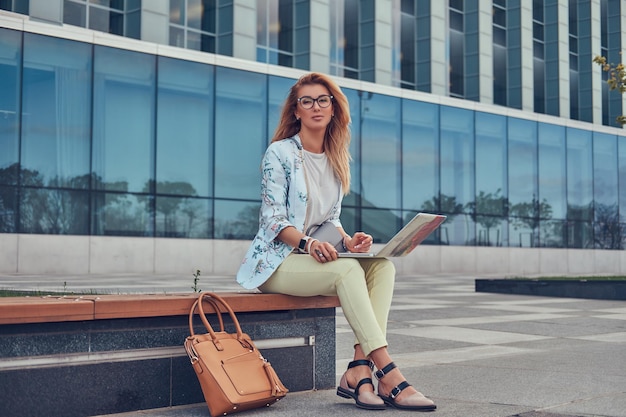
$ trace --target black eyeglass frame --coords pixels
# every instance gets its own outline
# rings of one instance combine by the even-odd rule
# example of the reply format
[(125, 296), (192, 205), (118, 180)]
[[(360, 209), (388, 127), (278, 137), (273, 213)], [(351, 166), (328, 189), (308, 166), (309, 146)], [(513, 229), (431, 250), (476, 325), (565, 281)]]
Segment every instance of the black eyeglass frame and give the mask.
[[(334, 96), (325, 94), (319, 96), (315, 98), (308, 96), (303, 96), (297, 99), (298, 103), (303, 107), (301, 108), (308, 110), (313, 108), (316, 102), (320, 108), (328, 108), (332, 103), (334, 99)], [(301, 99), (308, 99), (312, 100), (310, 107), (306, 107), (302, 102)], [(327, 97), (330, 99), (328, 103), (328, 105), (322, 105), (319, 100)]]

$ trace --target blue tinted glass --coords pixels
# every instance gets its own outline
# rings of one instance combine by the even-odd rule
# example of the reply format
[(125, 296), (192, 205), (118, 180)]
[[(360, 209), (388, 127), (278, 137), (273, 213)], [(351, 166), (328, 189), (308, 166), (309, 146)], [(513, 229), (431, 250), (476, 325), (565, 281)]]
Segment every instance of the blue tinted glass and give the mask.
[[(547, 212), (543, 214), (544, 218), (549, 218), (565, 220), (567, 215), (567, 207), (566, 198), (567, 192), (566, 159), (565, 127), (543, 123), (539, 123), (538, 130), (539, 183), (539, 199), (545, 202)], [(545, 243), (542, 237), (542, 246)]]
[[(400, 145), (401, 129), (400, 118), (400, 98), (374, 94), (362, 97), (361, 108), (363, 116), (361, 120), (361, 134), (362, 138), (361, 157), (362, 167), (360, 180), (363, 187), (361, 196), (363, 206), (394, 209), (400, 207)], [(360, 181), (356, 177), (354, 181)]]
[(21, 33), (0, 28), (0, 54), (3, 58), (0, 62), (0, 114), (0, 184), (17, 184), (19, 133), (19, 120), (20, 96), (19, 91), (20, 87), (21, 61)]
[(539, 245), (538, 217), (549, 218), (546, 206), (538, 198), (537, 174), (538, 170), (537, 147), (537, 123), (531, 121), (509, 118), (508, 134), (509, 140), (508, 158), (509, 184), (510, 245), (514, 246), (535, 247)]
[(260, 199), (260, 165), (262, 156), (266, 148), (267, 114), (266, 76), (243, 71), (217, 67), (216, 75), (215, 138), (215, 197), (221, 198)]
[(402, 203), (403, 209), (421, 210), (428, 201), (432, 202), (436, 200), (439, 194), (439, 110), (438, 105), (410, 100), (403, 100), (402, 119)]
[(501, 216), (505, 215), (505, 202), (508, 194), (507, 189), (507, 153), (506, 140), (507, 132), (506, 117), (491, 114), (476, 112), (476, 197), (474, 211), (478, 214), (485, 214)]
[(476, 224), (476, 244), (480, 246), (499, 246), (508, 245), (508, 235), (507, 224), (504, 217), (506, 213), (507, 198), (506, 135), (506, 117), (478, 112), (475, 116), (476, 134), (476, 191), (475, 200), (469, 203), (467, 207)]
[(539, 222), (540, 246), (544, 247), (561, 248), (566, 247), (567, 237), (567, 231), (566, 222), (562, 220), (546, 220)]
[(572, 128), (567, 128), (567, 158), (568, 180), (567, 194), (568, 204), (568, 220), (592, 220), (591, 211), (593, 201), (592, 138), (591, 132)]
[(235, 201), (214, 201), (215, 213), (214, 238), (219, 239), (242, 239), (251, 240), (258, 231), (260, 203), (256, 203)]
[(621, 179), (626, 177), (626, 136), (619, 136), (618, 140), (619, 176), (620, 180), (619, 183), (619, 207), (620, 221), (626, 221), (626, 181), (622, 180)]
[(441, 142), (441, 170), (441, 192), (439, 198), (439, 211), (448, 216), (442, 231), (442, 242), (446, 244), (459, 245), (471, 244), (475, 240), (474, 221), (468, 216), (464, 214), (466, 205), (474, 200), (475, 187), (474, 178), (474, 116), (472, 111), (463, 109), (441, 106), (440, 120), (441, 128), (440, 138)]
[(157, 196), (155, 203), (155, 221), (156, 225), (155, 236), (160, 237), (206, 239), (212, 237), (212, 228), (211, 200), (206, 199), (183, 197), (167, 197)]
[[(26, 33), (24, 39), (23, 119), (22, 124), (22, 157), (23, 183), (27, 185), (57, 186), (85, 189), (89, 187), (88, 176), (89, 172), (91, 119), (91, 46), (87, 44), (50, 37), (46, 37)], [(34, 171), (39, 174), (37, 181), (31, 182)]]
[[(609, 225), (613, 225), (612, 230), (618, 232), (620, 228), (616, 227), (619, 223), (618, 212), (618, 170), (617, 143), (616, 136), (602, 133), (595, 132), (593, 135), (593, 164), (594, 170), (593, 174), (594, 182), (594, 220)], [(604, 236), (605, 239), (611, 236)]]
[(167, 194), (208, 197), (212, 195), (213, 155), (213, 67), (202, 64), (161, 57), (159, 63), (158, 104), (156, 155), (156, 194)]
[(137, 195), (122, 193), (94, 193), (92, 197), (93, 216), (92, 217), (92, 235), (99, 235), (126, 236), (132, 236), (149, 237), (153, 236), (154, 214), (154, 197), (143, 195)]
[(369, 234), (371, 234), (375, 243), (387, 243), (393, 236), (403, 225), (402, 212), (394, 210), (362, 209), (362, 224), (360, 230), (362, 230)]
[(15, 233), (17, 230), (17, 220), (18, 196), (17, 187), (8, 187), (0, 186), (0, 233)]
[(22, 188), (20, 198), (20, 232), (25, 233), (62, 235), (60, 234), (84, 235), (89, 234), (89, 196), (87, 192), (52, 189)]
[(268, 114), (267, 133), (266, 137), (268, 144), (272, 137), (280, 119), (282, 108), (291, 87), (295, 82), (295, 80), (281, 77), (271, 76), (269, 78), (268, 105)]
[[(351, 129), (350, 153), (352, 157), (351, 166), (351, 192), (343, 199), (343, 205), (357, 205), (361, 201), (357, 199), (361, 193), (361, 183), (357, 180), (361, 176), (361, 156), (360, 152), (361, 144), (361, 129), (360, 100), (359, 96), (365, 94), (367, 97), (368, 93), (364, 93), (355, 90), (344, 88), (342, 90), (346, 96), (350, 105)], [(343, 209), (342, 216), (343, 218)]]
[(509, 200), (512, 206), (513, 215), (524, 217), (532, 217), (538, 214), (534, 209), (536, 201), (538, 197), (537, 182), (537, 123), (530, 121), (512, 118), (509, 118), (508, 134), (509, 142), (508, 156), (509, 178)]
[(100, 46), (95, 46), (94, 81), (94, 96), (93, 169), (95, 176), (94, 188), (119, 191), (149, 192), (153, 174), (155, 107), (155, 57), (150, 55)]

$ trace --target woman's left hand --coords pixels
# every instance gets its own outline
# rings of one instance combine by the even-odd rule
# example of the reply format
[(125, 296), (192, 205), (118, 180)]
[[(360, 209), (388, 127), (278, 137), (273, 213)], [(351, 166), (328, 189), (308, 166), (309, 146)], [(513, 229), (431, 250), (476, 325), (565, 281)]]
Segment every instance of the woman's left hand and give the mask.
[(373, 241), (372, 236), (367, 234), (363, 232), (357, 232), (350, 238), (346, 238), (344, 242), (348, 251), (353, 252), (366, 253), (370, 251)]

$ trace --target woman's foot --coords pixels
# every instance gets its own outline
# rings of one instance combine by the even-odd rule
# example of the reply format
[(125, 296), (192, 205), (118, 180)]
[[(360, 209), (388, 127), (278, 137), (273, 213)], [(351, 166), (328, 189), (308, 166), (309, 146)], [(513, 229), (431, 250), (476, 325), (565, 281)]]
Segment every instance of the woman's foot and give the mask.
[(393, 407), (404, 410), (427, 411), (432, 411), (437, 408), (433, 401), (427, 398), (408, 383), (394, 363), (392, 362), (376, 372), (376, 376), (379, 381), (378, 386), (378, 393), (385, 403)]
[(370, 361), (363, 359), (353, 361), (348, 365), (348, 369), (341, 378), (337, 393), (341, 397), (354, 399), (357, 407), (370, 410), (381, 410), (386, 408), (385, 402), (379, 396), (375, 394), (371, 373), (373, 365)]

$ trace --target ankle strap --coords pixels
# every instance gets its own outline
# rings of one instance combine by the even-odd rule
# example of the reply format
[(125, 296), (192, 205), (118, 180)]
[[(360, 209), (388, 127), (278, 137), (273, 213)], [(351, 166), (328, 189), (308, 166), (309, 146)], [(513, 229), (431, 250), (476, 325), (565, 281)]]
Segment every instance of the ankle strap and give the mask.
[(387, 374), (397, 367), (394, 362), (392, 362), (387, 365), (381, 369), (377, 370), (375, 373), (376, 378), (379, 380), (385, 376)]
[(374, 367), (373, 361), (372, 363), (371, 361), (364, 359), (359, 359), (361, 360), (356, 360), (349, 363), (348, 365), (348, 369), (358, 366), (368, 366), (372, 371)]

